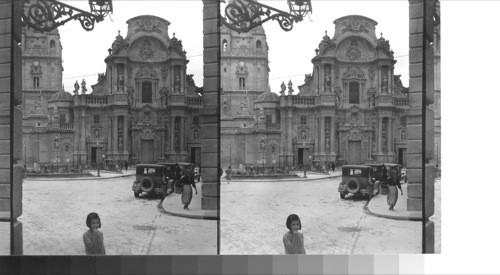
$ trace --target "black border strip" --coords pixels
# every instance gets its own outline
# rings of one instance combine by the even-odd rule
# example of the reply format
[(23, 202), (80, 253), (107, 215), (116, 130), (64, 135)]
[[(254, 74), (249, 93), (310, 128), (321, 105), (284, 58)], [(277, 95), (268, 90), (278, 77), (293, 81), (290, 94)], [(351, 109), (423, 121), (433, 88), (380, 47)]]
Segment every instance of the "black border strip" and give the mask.
[(218, 167), (216, 172), (218, 181), (217, 188), (217, 244), (217, 255), (220, 255), (220, 223), (221, 201), (221, 177), (219, 174), (220, 169), (222, 169), (221, 164), (221, 119), (220, 121), (221, 113), (221, 94), (222, 90), (221, 83), (222, 85), (221, 78), (222, 74), (221, 73), (221, 16), (220, 10), (221, 4), (220, 0), (217, 3), (217, 26), (218, 24), (217, 33), (218, 44), (217, 63), (218, 68), (217, 91), (218, 89), (217, 96), (217, 141), (218, 145), (217, 146), (218, 150), (217, 159)]
[(426, 55), (427, 33), (426, 34), (427, 26), (427, 6), (434, 0), (423, 0), (423, 30), (422, 53), (422, 254), (426, 254), (427, 249), (426, 242), (427, 237), (426, 234), (426, 203), (425, 199), (426, 191), (425, 184), (426, 186), (426, 175), (425, 171), (426, 155), (426, 108), (427, 104), (426, 99), (427, 90), (426, 79), (427, 72), (426, 71)]

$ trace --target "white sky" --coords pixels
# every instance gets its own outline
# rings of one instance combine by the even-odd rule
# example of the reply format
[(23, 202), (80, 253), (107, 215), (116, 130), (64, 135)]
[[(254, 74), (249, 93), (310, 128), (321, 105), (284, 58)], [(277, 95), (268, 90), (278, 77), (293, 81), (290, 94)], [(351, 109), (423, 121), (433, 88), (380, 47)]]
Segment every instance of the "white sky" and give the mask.
[[(72, 92), (75, 81), (81, 82), (84, 77), (90, 92), (90, 85), (97, 83), (97, 74), (105, 72), (106, 66), (104, 60), (108, 55), (108, 50), (118, 34), (118, 29), (125, 39), (127, 32), (127, 20), (140, 15), (154, 15), (165, 19), (170, 22), (169, 31), (169, 37), (172, 38), (174, 31), (176, 37), (181, 40), (186, 51), (189, 62), (187, 66), (187, 74), (194, 74), (194, 79), (197, 86), (203, 86), (203, 36), (202, 13), (203, 5), (201, 0), (163, 1), (141, 1), (113, 0), (113, 14), (111, 14), (112, 22), (109, 16), (102, 22), (95, 24), (94, 30), (88, 32), (83, 29), (78, 21), (72, 21), (59, 28), (63, 50), (63, 81), (66, 91)], [(90, 10), (87, 0), (75, 0), (63, 2), (86, 11)]]
[[(304, 75), (312, 72), (311, 60), (315, 54), (315, 50), (327, 30), (330, 37), (334, 34), (334, 20), (340, 17), (353, 14), (364, 15), (378, 22), (376, 29), (377, 37), (382, 31), (384, 37), (389, 40), (396, 59), (395, 74), (401, 74), (404, 86), (408, 86), (408, 4), (406, 0), (392, 1), (317, 1), (312, 1), (313, 13), (301, 22), (295, 24), (292, 31), (286, 32), (281, 29), (276, 21), (270, 21), (264, 24), (269, 45), (270, 77), (271, 90), (275, 92), (279, 91), (281, 82), (291, 79), (295, 87), (304, 83)], [(107, 17), (104, 22), (97, 23), (93, 31), (88, 32), (83, 29), (78, 22), (71, 22), (59, 28), (63, 47), (63, 82), (67, 91), (72, 91), (74, 82), (86, 79), (88, 88), (97, 81), (97, 74), (105, 71), (104, 59), (108, 54), (107, 50), (111, 45), (120, 29), (122, 37), (126, 36), (127, 20), (135, 16), (148, 14), (162, 17), (170, 22), (169, 31), (170, 38), (175, 31), (177, 38), (182, 40), (189, 61), (187, 69), (188, 74), (194, 74), (195, 84), (202, 87), (203, 67), (202, 0), (177, 0), (137, 1), (115, 0), (113, 4), (114, 11), (111, 18)], [(274, 7), (287, 11), (288, 7), (285, 0), (281, 1), (260, 1)], [(88, 1), (73, 1), (64, 2), (88, 11)]]

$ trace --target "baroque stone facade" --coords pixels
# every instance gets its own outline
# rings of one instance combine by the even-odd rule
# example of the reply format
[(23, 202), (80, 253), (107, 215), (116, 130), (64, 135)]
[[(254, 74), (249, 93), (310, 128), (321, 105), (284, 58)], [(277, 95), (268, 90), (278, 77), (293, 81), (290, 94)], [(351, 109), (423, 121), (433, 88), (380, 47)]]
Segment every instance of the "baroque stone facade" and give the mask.
[[(146, 15), (135, 17), (127, 21), (129, 31), (124, 39), (119, 32), (108, 51), (109, 55), (105, 58), (106, 68), (105, 73), (99, 74), (97, 82), (88, 88), (85, 81), (75, 83), (73, 93), (66, 92), (59, 86), (49, 90), (42, 86), (34, 92), (30, 89), (24, 91), (24, 138), (32, 144), (26, 151), (26, 163), (29, 168), (35, 163), (59, 166), (74, 165), (89, 165), (106, 162), (152, 163), (160, 161), (189, 161), (200, 164), (200, 132), (199, 111), (202, 106), (201, 89), (195, 86), (193, 75), (186, 75), (187, 58), (181, 42), (175, 35), (170, 39), (168, 32), (169, 22), (159, 17)], [(33, 74), (33, 58), (26, 49), (23, 53), (25, 81)], [(61, 83), (62, 67), (56, 67), (55, 73), (47, 75), (47, 84), (53, 75)], [(61, 45), (56, 31), (54, 40), (49, 33), (46, 40), (55, 41), (55, 45)], [(61, 50), (58, 48), (56, 61), (61, 61)], [(41, 75), (41, 86), (45, 83), (45, 75)], [(37, 94), (34, 100), (32, 94)], [(38, 95), (48, 95), (43, 98)]]
[[(308, 164), (312, 161), (336, 161), (342, 164), (360, 164), (370, 162), (396, 162), (406, 165), (406, 119), (405, 112), (408, 108), (408, 89), (403, 86), (399, 75), (394, 74), (395, 60), (388, 41), (381, 34), (378, 38), (374, 30), (378, 22), (364, 16), (352, 15), (334, 20), (335, 32), (332, 38), (326, 33), (320, 43), (312, 60), (313, 72), (305, 76), (304, 84), (298, 86), (298, 93), (294, 92), (293, 83), (282, 83), (279, 95), (267, 89), (268, 70), (258, 70), (260, 63), (267, 64), (267, 47), (259, 49), (256, 45), (266, 45), (264, 29), (260, 28), (242, 38), (237, 34), (225, 30), (221, 32), (223, 47), (221, 57), (224, 94), (221, 98), (222, 148), (221, 160), (226, 166), (243, 164), (262, 165), (299, 166)], [(250, 84), (243, 89), (237, 86), (242, 71)], [(248, 44), (242, 44), (246, 39)]]

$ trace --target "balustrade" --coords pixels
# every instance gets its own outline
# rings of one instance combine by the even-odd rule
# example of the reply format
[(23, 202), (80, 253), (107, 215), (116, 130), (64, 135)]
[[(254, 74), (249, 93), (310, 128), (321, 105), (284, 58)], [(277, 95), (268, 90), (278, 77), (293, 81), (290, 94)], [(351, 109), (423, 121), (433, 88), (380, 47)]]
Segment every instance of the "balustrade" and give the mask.
[(93, 105), (105, 105), (108, 103), (107, 96), (97, 96), (87, 95), (86, 97), (85, 95), (85, 100), (86, 104)]
[(314, 99), (314, 97), (309, 97), (297, 96), (293, 96), (292, 99), (292, 104), (295, 105), (313, 105), (315, 104)]
[(70, 123), (65, 123), (67, 124), (61, 124), (60, 127), (61, 130), (73, 130), (74, 124)]

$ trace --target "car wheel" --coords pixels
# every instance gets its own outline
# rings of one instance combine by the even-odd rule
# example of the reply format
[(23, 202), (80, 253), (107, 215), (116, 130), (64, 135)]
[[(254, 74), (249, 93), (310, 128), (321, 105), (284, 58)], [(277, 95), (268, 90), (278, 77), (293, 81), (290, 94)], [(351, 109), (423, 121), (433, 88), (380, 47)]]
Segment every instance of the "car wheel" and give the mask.
[(140, 192), (134, 192), (134, 196), (135, 198), (139, 198)]
[(360, 182), (355, 178), (350, 178), (346, 183), (347, 191), (350, 193), (354, 194), (358, 193), (361, 187)]
[(149, 193), (153, 190), (154, 186), (152, 179), (148, 177), (144, 177), (140, 182), (140, 187), (141, 191)]
[(340, 193), (340, 195), (341, 199), (345, 199), (346, 195), (342, 193)]

